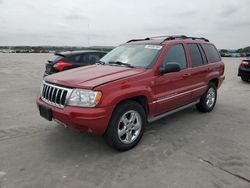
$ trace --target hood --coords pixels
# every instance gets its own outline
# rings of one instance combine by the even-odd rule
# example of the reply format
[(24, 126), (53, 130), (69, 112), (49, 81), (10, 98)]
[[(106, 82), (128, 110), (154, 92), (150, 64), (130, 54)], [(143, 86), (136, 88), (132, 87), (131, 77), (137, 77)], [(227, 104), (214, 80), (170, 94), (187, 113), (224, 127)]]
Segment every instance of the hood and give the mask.
[(73, 69), (54, 74), (49, 76), (45, 77), (45, 81), (59, 85), (66, 86), (72, 88), (78, 88), (93, 89), (93, 88), (106, 83), (117, 80), (127, 77), (135, 75), (141, 73), (145, 71), (145, 69), (141, 69), (125, 67), (118, 66), (100, 65), (94, 65), (90, 66), (87, 66)]

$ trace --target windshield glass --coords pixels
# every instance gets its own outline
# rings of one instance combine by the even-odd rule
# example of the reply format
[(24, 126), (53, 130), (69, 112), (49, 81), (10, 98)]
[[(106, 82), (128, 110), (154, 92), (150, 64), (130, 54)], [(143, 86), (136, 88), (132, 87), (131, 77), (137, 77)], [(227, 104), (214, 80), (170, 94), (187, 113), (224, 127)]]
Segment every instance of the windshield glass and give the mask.
[(104, 57), (100, 59), (100, 63), (118, 66), (124, 66), (140, 68), (147, 68), (154, 60), (159, 53), (163, 46), (159, 45), (147, 45), (143, 44), (145, 45), (123, 45), (118, 47), (114, 49), (105, 56)]

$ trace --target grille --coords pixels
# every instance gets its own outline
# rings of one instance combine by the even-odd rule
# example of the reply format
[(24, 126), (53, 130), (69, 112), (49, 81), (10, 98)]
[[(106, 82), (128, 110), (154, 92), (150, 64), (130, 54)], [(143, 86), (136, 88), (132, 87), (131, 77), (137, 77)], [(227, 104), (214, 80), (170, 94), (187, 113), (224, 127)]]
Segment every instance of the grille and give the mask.
[(65, 88), (50, 84), (44, 82), (41, 90), (41, 96), (42, 100), (50, 104), (60, 108), (64, 108), (65, 105), (68, 98), (71, 93), (72, 89)]

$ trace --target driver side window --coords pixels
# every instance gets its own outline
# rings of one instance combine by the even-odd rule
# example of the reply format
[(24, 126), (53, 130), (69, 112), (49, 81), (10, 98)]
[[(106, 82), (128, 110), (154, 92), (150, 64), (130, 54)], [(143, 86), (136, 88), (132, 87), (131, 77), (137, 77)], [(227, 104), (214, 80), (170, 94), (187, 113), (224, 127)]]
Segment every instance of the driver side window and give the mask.
[(187, 68), (187, 65), (185, 52), (184, 48), (182, 44), (176, 44), (172, 46), (168, 51), (163, 61), (163, 64), (171, 63), (175, 63), (179, 64), (180, 68), (183, 69)]

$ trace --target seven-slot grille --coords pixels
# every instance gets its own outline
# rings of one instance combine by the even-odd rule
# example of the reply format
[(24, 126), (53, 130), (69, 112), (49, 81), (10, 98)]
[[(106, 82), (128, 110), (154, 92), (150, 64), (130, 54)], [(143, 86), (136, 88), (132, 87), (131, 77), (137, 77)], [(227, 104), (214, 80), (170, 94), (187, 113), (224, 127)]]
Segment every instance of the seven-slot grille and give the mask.
[(72, 91), (72, 89), (65, 88), (50, 84), (44, 82), (41, 90), (41, 96), (42, 100), (48, 103), (57, 107), (62, 108), (64, 107), (68, 98)]

